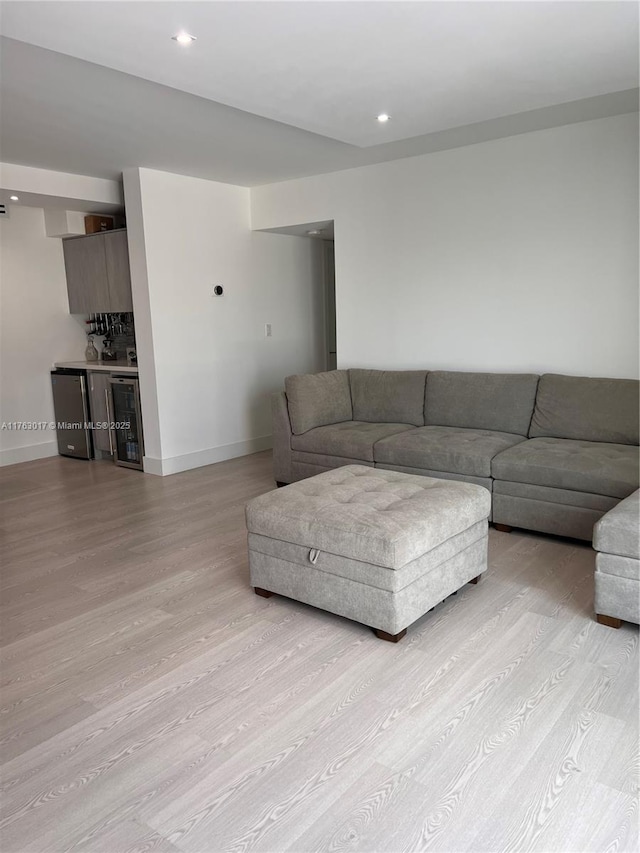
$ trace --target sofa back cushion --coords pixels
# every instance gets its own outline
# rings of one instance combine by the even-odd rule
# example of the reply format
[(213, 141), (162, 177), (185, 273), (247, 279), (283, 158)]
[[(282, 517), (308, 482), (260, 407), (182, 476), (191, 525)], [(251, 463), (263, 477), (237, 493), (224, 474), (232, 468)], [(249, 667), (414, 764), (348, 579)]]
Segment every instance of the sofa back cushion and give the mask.
[(377, 423), (400, 423), (424, 426), (424, 399), (426, 371), (392, 371), (361, 369), (350, 369), (349, 374), (353, 407), (353, 420)]
[(552, 374), (545, 374), (540, 379), (533, 418), (529, 435), (533, 437), (551, 437), (600, 442), (637, 445), (639, 441), (639, 382), (634, 380), (580, 377)]
[(348, 374), (345, 369), (321, 373), (289, 376), (284, 380), (292, 431), (296, 436), (316, 427), (353, 420), (351, 397)]
[(534, 407), (538, 378), (537, 374), (509, 374), (433, 371), (427, 375), (425, 406), (425, 424), (430, 425), (491, 430), (527, 436)]

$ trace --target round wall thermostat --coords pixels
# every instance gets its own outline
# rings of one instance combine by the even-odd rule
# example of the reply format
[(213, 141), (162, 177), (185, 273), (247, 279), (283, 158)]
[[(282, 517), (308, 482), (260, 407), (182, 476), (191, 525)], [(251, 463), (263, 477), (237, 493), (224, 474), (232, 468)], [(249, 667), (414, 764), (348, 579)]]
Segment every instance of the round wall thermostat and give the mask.
[(224, 291), (222, 286), (218, 285), (214, 286), (213, 291), (214, 295), (219, 296), (223, 295)]

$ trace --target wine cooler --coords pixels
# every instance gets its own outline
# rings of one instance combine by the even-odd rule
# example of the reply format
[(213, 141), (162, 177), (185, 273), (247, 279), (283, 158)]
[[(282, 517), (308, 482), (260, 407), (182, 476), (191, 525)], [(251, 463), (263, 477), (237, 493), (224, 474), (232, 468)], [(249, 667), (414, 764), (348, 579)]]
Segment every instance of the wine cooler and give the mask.
[(112, 376), (110, 380), (112, 409), (110, 413), (112, 421), (111, 428), (113, 453), (115, 463), (122, 466), (142, 470), (144, 450), (138, 379), (134, 378)]

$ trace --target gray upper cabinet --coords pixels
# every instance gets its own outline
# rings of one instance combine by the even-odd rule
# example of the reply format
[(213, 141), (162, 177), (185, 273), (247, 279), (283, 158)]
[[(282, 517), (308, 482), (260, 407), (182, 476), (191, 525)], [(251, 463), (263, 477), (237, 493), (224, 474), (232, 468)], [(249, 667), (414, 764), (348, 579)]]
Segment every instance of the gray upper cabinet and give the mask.
[(63, 239), (63, 245), (70, 313), (75, 314), (125, 312), (132, 312), (132, 302), (127, 237), (125, 229)]
[(102, 233), (104, 240), (108, 285), (112, 312), (133, 312), (127, 234), (126, 229)]
[(63, 246), (70, 314), (85, 314), (93, 312), (110, 312), (110, 300), (103, 240), (97, 239), (102, 235), (93, 235), (89, 237), (70, 238), (63, 240)]

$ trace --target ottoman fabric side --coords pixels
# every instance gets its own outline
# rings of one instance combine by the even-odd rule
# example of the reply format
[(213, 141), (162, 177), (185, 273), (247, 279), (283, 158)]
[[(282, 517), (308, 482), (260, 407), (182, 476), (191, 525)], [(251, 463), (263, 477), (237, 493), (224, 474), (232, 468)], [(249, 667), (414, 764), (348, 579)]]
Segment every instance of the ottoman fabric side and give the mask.
[(601, 573), (621, 578), (633, 580), (640, 584), (640, 560), (630, 557), (604, 553), (596, 553), (596, 570)]
[(487, 535), (487, 522), (478, 522), (415, 560), (407, 564), (399, 571), (347, 558), (324, 551), (314, 551), (308, 548), (284, 541), (249, 533), (248, 542), (250, 552), (257, 552), (285, 561), (302, 579), (309, 568), (327, 573), (327, 582), (331, 583), (331, 576), (336, 575), (389, 592), (397, 593), (423, 575), (431, 571), (475, 542)]
[[(603, 615), (619, 625), (618, 619), (640, 624), (640, 528), (639, 524), (640, 506), (640, 490), (637, 490), (602, 517), (594, 529), (593, 547), (598, 551), (596, 558), (595, 589), (595, 611), (600, 622)], [(604, 624), (613, 624), (610, 620)]]
[[(640, 624), (640, 580), (613, 574), (604, 570), (613, 568), (607, 562), (612, 559), (609, 555), (598, 554), (596, 560), (595, 585), (595, 613), (634, 623)], [(615, 566), (616, 570), (619, 570), (619, 566)]]
[(486, 570), (488, 533), (432, 570), (421, 575), (412, 583), (395, 593), (337, 575), (331, 575), (310, 565), (303, 569), (297, 564), (252, 550), (249, 553), (251, 580), (252, 585), (351, 619), (390, 634), (397, 634), (447, 597)]

